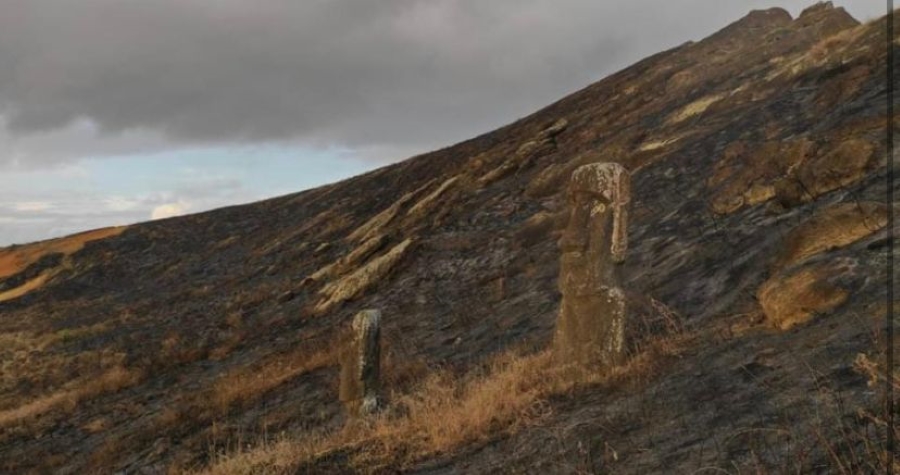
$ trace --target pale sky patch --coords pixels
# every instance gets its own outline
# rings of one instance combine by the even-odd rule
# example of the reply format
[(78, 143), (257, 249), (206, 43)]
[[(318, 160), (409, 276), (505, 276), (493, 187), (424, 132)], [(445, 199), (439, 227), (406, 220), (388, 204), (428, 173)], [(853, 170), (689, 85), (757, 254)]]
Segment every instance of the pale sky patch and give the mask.
[(151, 213), (150, 218), (156, 220), (179, 216), (186, 214), (190, 209), (191, 207), (189, 203), (181, 201), (182, 202), (170, 203), (164, 204), (154, 208)]
[(21, 202), (13, 204), (13, 209), (18, 212), (40, 212), (48, 210), (52, 208), (51, 204), (47, 202), (33, 201), (28, 202)]

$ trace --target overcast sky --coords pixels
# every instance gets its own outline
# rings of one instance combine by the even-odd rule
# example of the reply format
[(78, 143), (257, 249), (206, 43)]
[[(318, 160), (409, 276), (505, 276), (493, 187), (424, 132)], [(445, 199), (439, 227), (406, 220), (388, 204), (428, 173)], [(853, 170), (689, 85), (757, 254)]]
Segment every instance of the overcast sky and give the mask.
[[(756, 8), (783, 6), (795, 16), (812, 1), (637, 0), (145, 0), (0, 0), (0, 245), (46, 238), (101, 226), (130, 223), (245, 202), (316, 186), (474, 136), (515, 120), (648, 55), (708, 35)], [(861, 21), (883, 15), (886, 6), (881, 0), (835, 1)]]

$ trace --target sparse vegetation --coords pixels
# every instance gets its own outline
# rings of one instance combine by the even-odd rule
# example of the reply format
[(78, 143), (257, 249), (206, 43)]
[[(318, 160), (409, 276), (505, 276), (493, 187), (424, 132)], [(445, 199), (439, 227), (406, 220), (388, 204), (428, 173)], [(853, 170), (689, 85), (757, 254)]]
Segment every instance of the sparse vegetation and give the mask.
[(549, 350), (527, 355), (512, 350), (497, 356), (485, 367), (463, 375), (446, 370), (435, 371), (411, 391), (392, 395), (392, 409), (369, 422), (348, 424), (335, 432), (314, 434), (299, 440), (284, 439), (272, 442), (264, 441), (257, 449), (229, 454), (216, 454), (214, 466), (201, 473), (228, 475), (258, 473), (291, 473), (299, 467), (314, 467), (316, 463), (339, 452), (347, 453), (356, 467), (400, 466), (433, 455), (452, 452), (463, 446), (487, 441), (502, 434), (540, 423), (551, 412), (549, 398), (566, 394), (578, 386), (599, 389), (631, 380), (647, 378), (670, 357), (678, 355), (693, 338), (685, 333), (675, 333), (646, 342), (645, 350), (631, 358), (626, 365), (606, 374), (553, 366)]
[(82, 400), (91, 398), (104, 393), (117, 391), (135, 384), (142, 379), (143, 373), (138, 370), (133, 370), (117, 365), (94, 377), (88, 378), (71, 383), (59, 391), (38, 398), (16, 408), (0, 411), (0, 427), (7, 427), (44, 414), (53, 410), (61, 410), (69, 413), (75, 410)]
[(311, 351), (307, 348), (302, 348), (289, 354), (279, 354), (246, 368), (239, 368), (222, 376), (214, 382), (210, 393), (210, 403), (222, 414), (234, 405), (249, 402), (284, 383), (300, 375), (325, 367), (337, 364), (337, 346), (331, 346), (326, 348)]

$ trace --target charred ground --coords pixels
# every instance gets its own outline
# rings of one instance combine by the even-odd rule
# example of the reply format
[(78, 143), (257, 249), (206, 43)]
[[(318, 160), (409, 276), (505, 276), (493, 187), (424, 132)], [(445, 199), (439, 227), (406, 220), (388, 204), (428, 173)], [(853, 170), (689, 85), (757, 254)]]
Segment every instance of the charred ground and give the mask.
[[(354, 312), (374, 306), (384, 314), (386, 384), (396, 392), (409, 391), (436, 369), (466, 375), (514, 347), (527, 355), (548, 346), (558, 309), (556, 240), (565, 223), (565, 184), (575, 166), (596, 161), (617, 161), (632, 171), (633, 197), (625, 280), (635, 310), (629, 338), (635, 353), (669, 332), (674, 317), (684, 338), (678, 351), (659, 355), (649, 371), (609, 383), (575, 385), (538, 401), (539, 414), (516, 426), (497, 424), (447, 451), (419, 456), (414, 451), (385, 458), (379, 470), (436, 473), (530, 471), (645, 473), (651, 471), (864, 469), (877, 466), (883, 428), (877, 379), (883, 357), (886, 309), (885, 44), (883, 20), (861, 25), (842, 10), (820, 3), (793, 20), (783, 9), (756, 11), (704, 40), (657, 54), (497, 131), (335, 184), (263, 202), (0, 251), (0, 468), (7, 472), (160, 472), (201, 468), (219, 453), (281, 436), (298, 438), (343, 426), (344, 416), (337, 397), (337, 345)], [(294, 471), (355, 470), (356, 446), (336, 449), (287, 468)]]

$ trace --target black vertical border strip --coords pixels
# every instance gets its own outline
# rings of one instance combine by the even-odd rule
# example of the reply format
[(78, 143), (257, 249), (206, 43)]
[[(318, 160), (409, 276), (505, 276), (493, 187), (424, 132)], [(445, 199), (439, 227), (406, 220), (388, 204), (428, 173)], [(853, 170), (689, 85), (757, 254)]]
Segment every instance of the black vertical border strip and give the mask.
[(888, 424), (887, 431), (887, 474), (893, 474), (895, 451), (893, 382), (894, 376), (894, 224), (895, 220), (894, 203), (894, 139), (893, 135), (894, 123), (894, 65), (895, 61), (894, 50), (894, 0), (887, 0), (886, 34), (887, 52), (887, 97), (886, 130), (887, 162), (887, 191), (888, 219), (887, 228), (889, 245), (887, 259), (887, 320), (886, 330), (887, 334), (886, 363), (886, 416)]

